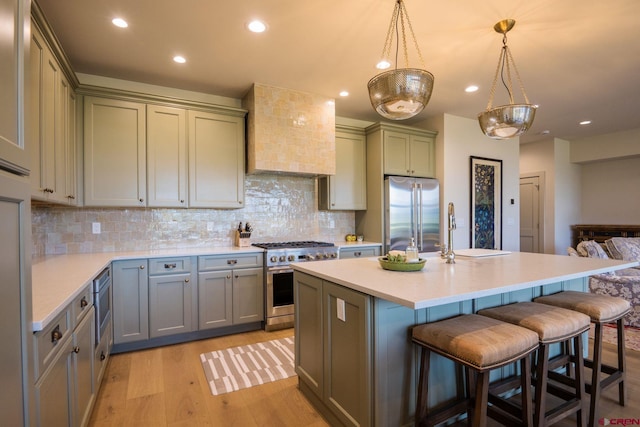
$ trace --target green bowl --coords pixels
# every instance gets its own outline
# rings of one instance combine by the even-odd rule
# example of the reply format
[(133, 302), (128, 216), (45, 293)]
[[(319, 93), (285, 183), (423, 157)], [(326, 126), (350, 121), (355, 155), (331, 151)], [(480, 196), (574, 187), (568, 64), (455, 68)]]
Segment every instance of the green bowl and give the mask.
[(417, 271), (422, 270), (426, 262), (426, 259), (419, 259), (418, 262), (409, 263), (405, 262), (392, 262), (388, 261), (387, 257), (379, 257), (378, 260), (382, 268), (386, 270), (407, 272), (412, 271)]

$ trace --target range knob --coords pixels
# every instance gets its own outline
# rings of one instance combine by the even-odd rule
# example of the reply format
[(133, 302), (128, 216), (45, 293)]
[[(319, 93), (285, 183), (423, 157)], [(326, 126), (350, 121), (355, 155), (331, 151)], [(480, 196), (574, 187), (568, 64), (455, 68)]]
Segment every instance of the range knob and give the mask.
[(323, 257), (324, 259), (328, 259), (329, 258), (329, 254), (325, 253), (324, 252)]
[(273, 262), (277, 262), (278, 258), (277, 256), (273, 255), (272, 257), (271, 255), (270, 261)]
[(308, 254), (305, 256), (306, 260), (310, 261), (315, 260), (315, 257), (313, 255), (309, 254)]
[(332, 258), (333, 259), (337, 258), (337, 253), (333, 252), (330, 254), (331, 259)]
[(292, 262), (293, 261), (295, 260), (295, 256), (293, 255), (289, 255), (288, 257), (288, 261)]
[(286, 260), (286, 256), (285, 255), (281, 255), (279, 258), (280, 263), (281, 262), (284, 262)]

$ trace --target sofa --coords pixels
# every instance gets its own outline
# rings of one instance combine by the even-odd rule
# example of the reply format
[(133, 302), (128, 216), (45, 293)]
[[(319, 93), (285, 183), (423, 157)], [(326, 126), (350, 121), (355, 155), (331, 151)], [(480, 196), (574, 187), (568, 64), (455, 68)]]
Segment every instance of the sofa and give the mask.
[[(629, 301), (633, 309), (625, 318), (625, 323), (630, 326), (640, 328), (640, 266), (606, 273), (590, 276), (589, 281), (590, 292), (620, 297)], [(615, 237), (605, 241), (601, 244), (595, 241), (581, 241), (576, 248), (568, 248), (569, 255), (576, 256), (633, 261), (640, 261), (640, 238)]]

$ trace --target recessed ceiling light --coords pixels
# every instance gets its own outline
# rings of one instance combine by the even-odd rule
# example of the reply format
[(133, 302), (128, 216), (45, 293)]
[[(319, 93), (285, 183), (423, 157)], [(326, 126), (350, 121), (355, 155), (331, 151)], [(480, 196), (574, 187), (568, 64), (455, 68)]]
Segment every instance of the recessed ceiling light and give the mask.
[(177, 55), (178, 56), (174, 56), (173, 59), (174, 62), (179, 63), (181, 64), (186, 63), (186, 59), (184, 57)]
[(586, 125), (591, 124), (591, 120), (585, 120), (578, 123), (581, 125)]
[(128, 26), (128, 24), (124, 19), (120, 18), (114, 18), (112, 21), (113, 25), (114, 25), (121, 28), (127, 28)]
[(384, 60), (381, 60), (380, 62), (376, 64), (376, 68), (379, 69), (386, 69), (390, 67), (391, 65), (388, 61)]
[(346, 97), (349, 96), (349, 92), (347, 91), (342, 91), (338, 94), (342, 97)]
[(465, 92), (470, 93), (478, 91), (479, 87), (475, 85), (471, 85), (465, 88)]
[(265, 31), (266, 29), (266, 24), (258, 20), (253, 20), (247, 24), (247, 28), (252, 32), (257, 33), (261, 33)]

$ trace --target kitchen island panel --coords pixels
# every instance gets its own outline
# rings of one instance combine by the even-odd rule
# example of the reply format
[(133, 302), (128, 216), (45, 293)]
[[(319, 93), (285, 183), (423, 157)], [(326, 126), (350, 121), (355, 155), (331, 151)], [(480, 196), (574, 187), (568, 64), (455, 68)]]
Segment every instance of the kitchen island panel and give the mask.
[[(457, 283), (463, 278), (469, 279), (475, 276), (476, 284), (460, 286), (456, 293), (451, 282), (437, 284), (430, 280), (419, 285), (421, 274), (388, 272), (370, 260), (347, 260), (330, 263), (315, 263), (294, 266), (296, 289), (303, 283), (321, 283), (323, 288), (342, 289), (346, 292), (360, 292), (372, 300), (368, 337), (369, 352), (355, 352), (363, 365), (370, 364), (371, 368), (369, 381), (372, 385), (371, 391), (356, 408), (371, 408), (371, 420), (360, 425), (387, 426), (413, 425), (419, 370), (419, 349), (411, 340), (412, 328), (416, 325), (440, 320), (459, 315), (474, 313), (480, 309), (518, 302), (530, 301), (539, 296), (566, 290), (588, 291), (588, 275), (594, 270), (619, 268), (615, 262), (600, 264), (572, 264), (561, 268), (561, 274), (554, 268), (569, 257), (524, 254), (515, 258), (528, 259), (535, 265), (549, 261), (550, 269), (546, 271), (506, 269), (503, 261), (487, 260), (475, 260), (448, 265), (432, 258), (432, 272), (425, 272), (427, 280), (439, 275), (439, 268)], [(455, 378), (456, 368), (451, 361), (432, 353), (431, 365), (429, 406), (447, 404), (456, 398)], [(296, 341), (300, 343), (299, 352), (308, 336), (308, 330), (299, 328), (301, 318), (307, 323), (327, 325), (326, 316), (334, 316), (337, 309), (325, 296), (324, 301), (332, 306), (321, 311), (314, 323), (312, 318), (318, 311), (316, 306), (306, 306), (310, 302), (317, 304), (316, 298), (301, 298), (296, 301)], [(386, 293), (403, 292), (403, 287), (421, 288), (423, 300), (415, 299), (409, 304), (378, 297), (375, 293), (381, 291)], [(300, 389), (320, 412), (326, 414), (326, 404), (319, 398), (323, 393), (312, 392), (312, 385), (304, 375), (299, 375)], [(316, 343), (323, 344), (325, 389), (328, 376), (337, 376), (327, 371), (338, 365), (330, 363), (332, 355), (325, 350), (328, 343), (326, 330), (321, 343), (315, 330)], [(492, 381), (513, 375), (513, 365), (492, 372)], [(481, 282), (486, 283), (487, 277), (493, 277), (496, 282), (484, 289), (469, 290)], [(518, 277), (526, 279), (524, 284), (515, 283), (505, 286), (505, 282), (517, 281)], [(329, 417), (337, 425), (351, 425)], [(361, 291), (367, 286), (374, 290), (369, 293)], [(452, 294), (442, 300), (443, 292)], [(361, 267), (355, 275), (354, 265)], [(314, 274), (308, 274), (309, 270), (316, 270)], [(425, 307), (414, 308), (417, 304)], [(330, 394), (324, 389), (324, 395)]]

